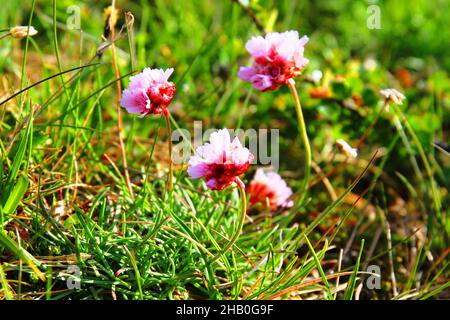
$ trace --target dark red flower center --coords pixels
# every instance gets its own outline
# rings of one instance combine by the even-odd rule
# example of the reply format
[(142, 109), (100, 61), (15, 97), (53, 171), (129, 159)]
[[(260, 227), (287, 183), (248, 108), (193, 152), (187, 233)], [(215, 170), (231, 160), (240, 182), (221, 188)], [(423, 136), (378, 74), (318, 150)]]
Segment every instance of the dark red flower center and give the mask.
[(289, 79), (297, 77), (301, 74), (301, 69), (297, 66), (294, 61), (287, 60), (278, 54), (278, 52), (273, 47), (267, 56), (260, 56), (255, 59), (256, 67), (260, 69), (261, 73), (269, 76), (273, 79), (274, 83), (272, 87), (271, 87), (266, 90), (272, 90), (277, 88), (282, 85), (287, 83)]
[(157, 86), (152, 86), (147, 89), (147, 96), (151, 103), (150, 108), (147, 113), (159, 114), (159, 113), (163, 112), (165, 108), (167, 108), (171, 101), (176, 91), (175, 85), (171, 82), (167, 82)]
[(268, 184), (252, 181), (246, 191), (250, 194), (250, 198), (249, 203), (251, 207), (257, 204), (261, 204), (264, 209), (267, 205), (267, 200), (271, 209), (276, 209), (277, 201), (275, 192), (269, 188)]
[(216, 190), (221, 190), (229, 185), (235, 181), (236, 177), (246, 172), (250, 166), (250, 162), (245, 162), (247, 163), (241, 165), (237, 165), (233, 163), (211, 164), (208, 169), (208, 174), (204, 176), (207, 181), (214, 179), (217, 185)]

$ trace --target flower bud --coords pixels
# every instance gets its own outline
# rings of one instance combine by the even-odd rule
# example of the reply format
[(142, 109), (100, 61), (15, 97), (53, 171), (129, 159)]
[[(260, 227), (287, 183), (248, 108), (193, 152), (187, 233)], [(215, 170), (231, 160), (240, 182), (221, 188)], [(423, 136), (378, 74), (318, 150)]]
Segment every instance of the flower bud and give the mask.
[(28, 32), (30, 37), (35, 35), (38, 33), (36, 29), (32, 26), (28, 27), (29, 26), (17, 26), (10, 29), (10, 33), (12, 37), (20, 39), (26, 37)]

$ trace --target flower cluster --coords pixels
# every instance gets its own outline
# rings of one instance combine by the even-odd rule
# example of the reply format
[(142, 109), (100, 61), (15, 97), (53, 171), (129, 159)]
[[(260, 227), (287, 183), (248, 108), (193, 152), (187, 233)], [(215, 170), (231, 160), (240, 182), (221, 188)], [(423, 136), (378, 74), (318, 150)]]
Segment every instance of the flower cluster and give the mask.
[[(247, 42), (246, 47), (255, 60), (251, 68), (241, 67), (238, 74), (241, 79), (252, 82), (254, 87), (262, 91), (273, 90), (287, 83), (291, 79), (299, 76), (309, 61), (303, 56), (305, 44), (309, 41), (307, 36), (300, 38), (296, 31), (288, 31), (283, 33), (270, 33), (263, 37), (255, 37)], [(204, 178), (207, 182), (207, 187), (214, 190), (222, 190), (233, 182), (239, 182), (238, 177), (244, 173), (250, 166), (253, 156), (248, 149), (242, 146), (238, 138), (231, 141), (229, 133), (225, 128), (212, 134), (210, 138), (210, 142), (196, 149), (197, 154), (190, 159), (188, 173), (193, 179)], [(167, 117), (167, 108), (171, 102), (176, 91), (174, 83), (167, 81), (173, 71), (172, 67), (166, 70), (145, 68), (141, 73), (130, 78), (129, 87), (123, 91), (120, 103), (130, 114), (138, 114), (142, 117), (149, 114), (163, 114)], [(262, 171), (258, 170), (249, 190), (253, 193), (251, 202), (255, 203), (262, 199), (269, 198), (271, 208), (279, 206), (290, 206), (290, 202), (286, 202), (292, 192), (275, 172), (266, 174)], [(263, 189), (264, 181), (269, 182)]]
[(380, 94), (384, 96), (387, 101), (391, 101), (396, 104), (400, 106), (405, 98), (405, 96), (397, 90), (395, 89), (382, 89), (381, 91), (380, 89)]
[(236, 182), (236, 178), (248, 169), (254, 157), (247, 148), (243, 147), (236, 136), (232, 141), (228, 129), (223, 129), (211, 134), (209, 143), (199, 147), (196, 150), (197, 155), (193, 156), (189, 161), (188, 173), (193, 179), (204, 178), (207, 182), (207, 187), (214, 190), (221, 190), (228, 186), (233, 182)]
[(283, 33), (269, 33), (264, 38), (260, 36), (254, 37), (246, 43), (246, 48), (253, 57), (254, 61), (252, 67), (240, 67), (238, 75), (242, 80), (251, 82), (256, 89), (261, 91), (274, 90), (286, 83), (291, 79), (299, 76), (309, 61), (304, 56), (304, 47), (308, 40), (307, 35), (300, 38), (297, 31), (288, 31)]
[(265, 173), (262, 169), (257, 169), (254, 177), (247, 188), (247, 192), (251, 195), (249, 201), (251, 206), (259, 204), (266, 208), (267, 204), (272, 212), (279, 207), (292, 207), (294, 202), (290, 199), (293, 193), (281, 176), (274, 172), (269, 172)]
[[(250, 82), (258, 90), (263, 91), (274, 90), (285, 84), (293, 85), (291, 79), (299, 76), (309, 62), (304, 56), (304, 48), (308, 41), (308, 36), (299, 37), (298, 31), (288, 31), (281, 33), (269, 33), (263, 37), (259, 36), (251, 38), (246, 44), (246, 48), (253, 57), (254, 61), (251, 67), (240, 67), (238, 75), (242, 80)], [(227, 129), (223, 129), (211, 134), (209, 143), (197, 148), (196, 154), (190, 158), (188, 165), (188, 175), (194, 179), (204, 178), (207, 187), (214, 190), (222, 190), (234, 182), (242, 186), (239, 177), (248, 170), (254, 157), (248, 149), (242, 146), (237, 137), (232, 140)], [(142, 117), (148, 114), (164, 114), (167, 118), (167, 108), (171, 102), (176, 91), (174, 83), (167, 81), (174, 70), (171, 68), (166, 70), (145, 68), (142, 73), (130, 78), (130, 86), (122, 92), (121, 104), (130, 114), (138, 114)], [(292, 191), (278, 174), (274, 172), (266, 172), (259, 168), (246, 189), (250, 196), (250, 205), (262, 204), (264, 206), (268, 205), (272, 211), (280, 207), (293, 207)], [(405, 98), (404, 95), (394, 89), (386, 89), (379, 91), (386, 99), (400, 105)], [(358, 151), (340, 138), (336, 143), (340, 150), (348, 157), (357, 157)]]
[(121, 104), (130, 114), (140, 114), (142, 117), (148, 114), (159, 114), (168, 112), (166, 109), (171, 102), (176, 90), (173, 83), (168, 81), (168, 79), (173, 72), (173, 67), (166, 70), (145, 68), (143, 71), (135, 76), (130, 77), (130, 86), (122, 92)]

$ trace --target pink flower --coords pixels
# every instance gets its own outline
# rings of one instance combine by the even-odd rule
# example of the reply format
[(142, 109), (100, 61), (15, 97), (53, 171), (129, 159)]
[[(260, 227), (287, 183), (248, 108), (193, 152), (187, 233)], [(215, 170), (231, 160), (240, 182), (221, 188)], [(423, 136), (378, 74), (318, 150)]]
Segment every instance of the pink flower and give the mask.
[(130, 114), (140, 114), (142, 117), (148, 114), (154, 114), (167, 113), (166, 109), (170, 103), (176, 91), (175, 86), (172, 82), (168, 82), (168, 79), (173, 71), (173, 67), (166, 70), (145, 68), (142, 72), (134, 76), (130, 77), (130, 83), (128, 88), (123, 91), (121, 100), (121, 104)]
[(279, 207), (292, 207), (294, 203), (290, 199), (293, 193), (281, 176), (274, 172), (269, 172), (265, 173), (262, 169), (258, 169), (253, 179), (248, 186), (247, 191), (250, 195), (250, 205), (261, 204), (265, 207), (268, 201), (269, 206), (272, 211)]
[(197, 155), (190, 157), (189, 164), (188, 173), (193, 179), (204, 178), (207, 182), (207, 187), (214, 190), (221, 190), (235, 182), (239, 175), (243, 174), (249, 167), (254, 157), (247, 148), (243, 147), (237, 137), (232, 141), (229, 133), (227, 129), (222, 129), (211, 134), (209, 143), (199, 147), (196, 150)]
[(238, 75), (242, 80), (251, 82), (256, 89), (261, 91), (274, 90), (282, 85), (287, 83), (289, 79), (299, 76), (308, 63), (310, 61), (304, 57), (304, 46), (309, 40), (307, 36), (300, 38), (297, 31), (287, 31), (283, 33), (268, 33), (264, 38), (260, 36), (254, 37), (246, 43), (246, 47), (249, 53), (253, 56), (255, 60), (252, 67), (240, 67)]

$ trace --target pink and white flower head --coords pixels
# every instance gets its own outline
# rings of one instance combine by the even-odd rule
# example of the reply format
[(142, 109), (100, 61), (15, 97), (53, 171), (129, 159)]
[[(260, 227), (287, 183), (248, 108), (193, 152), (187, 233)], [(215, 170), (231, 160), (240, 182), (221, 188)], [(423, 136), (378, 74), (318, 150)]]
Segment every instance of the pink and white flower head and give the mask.
[(249, 201), (251, 206), (258, 204), (262, 204), (264, 208), (268, 204), (272, 212), (279, 207), (292, 207), (294, 203), (290, 199), (293, 193), (281, 176), (274, 172), (269, 172), (265, 173), (262, 169), (258, 169), (256, 172), (254, 177), (247, 187), (247, 191), (250, 195), (250, 199)]
[(380, 94), (384, 96), (386, 100), (389, 100), (398, 105), (401, 105), (404, 99), (406, 99), (406, 97), (396, 89), (382, 89), (381, 91), (380, 89)]
[(281, 33), (268, 33), (265, 37), (259, 36), (251, 38), (246, 44), (246, 49), (255, 59), (252, 67), (240, 67), (238, 75), (242, 80), (251, 82), (256, 89), (262, 91), (274, 90), (282, 85), (287, 83), (289, 79), (299, 76), (308, 63), (310, 61), (304, 57), (304, 46), (309, 40), (307, 36), (300, 38), (297, 31), (288, 31)]
[(173, 67), (166, 70), (145, 68), (142, 72), (134, 76), (130, 77), (130, 83), (128, 88), (122, 91), (121, 105), (131, 114), (140, 114), (142, 117), (148, 114), (156, 114), (167, 113), (166, 109), (171, 102), (176, 90), (174, 84), (168, 81), (168, 79), (173, 72)]
[(190, 157), (189, 164), (188, 173), (193, 179), (203, 178), (207, 181), (206, 186), (213, 190), (221, 190), (235, 182), (239, 183), (237, 177), (247, 171), (254, 157), (248, 149), (242, 146), (237, 136), (232, 142), (228, 129), (221, 129), (211, 134), (210, 139), (210, 143), (200, 146), (196, 150), (197, 155)]

